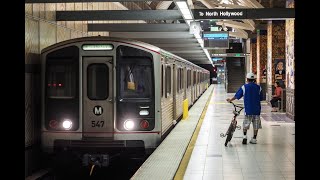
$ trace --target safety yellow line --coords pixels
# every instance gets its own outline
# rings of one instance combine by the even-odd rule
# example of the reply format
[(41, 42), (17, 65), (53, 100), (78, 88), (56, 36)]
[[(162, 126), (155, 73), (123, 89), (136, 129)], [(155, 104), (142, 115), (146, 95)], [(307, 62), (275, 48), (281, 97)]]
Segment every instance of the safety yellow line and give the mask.
[(199, 133), (200, 129), (201, 126), (207, 110), (211, 97), (213, 93), (213, 88), (210, 94), (204, 109), (202, 112), (201, 116), (194, 133), (189, 143), (186, 151), (179, 166), (174, 178), (174, 180), (183, 180), (184, 175), (189, 161), (193, 150)]

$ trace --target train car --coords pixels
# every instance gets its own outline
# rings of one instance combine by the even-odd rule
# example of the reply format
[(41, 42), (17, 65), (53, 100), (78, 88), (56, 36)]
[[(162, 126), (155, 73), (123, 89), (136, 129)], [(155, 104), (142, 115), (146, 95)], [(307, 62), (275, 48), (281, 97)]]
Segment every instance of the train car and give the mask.
[(68, 40), (49, 46), (41, 51), (42, 94), (41, 137), (42, 147), (45, 152), (57, 154), (67, 151), (74, 153), (82, 160), (83, 165), (89, 165), (95, 163), (101, 166), (108, 166), (111, 157), (124, 153), (141, 151), (148, 155), (160, 144), (164, 137), (174, 126), (181, 117), (183, 110), (183, 101), (187, 98), (190, 107), (208, 87), (210, 72), (184, 59), (152, 45), (133, 40), (96, 36), (98, 37), (86, 37)]

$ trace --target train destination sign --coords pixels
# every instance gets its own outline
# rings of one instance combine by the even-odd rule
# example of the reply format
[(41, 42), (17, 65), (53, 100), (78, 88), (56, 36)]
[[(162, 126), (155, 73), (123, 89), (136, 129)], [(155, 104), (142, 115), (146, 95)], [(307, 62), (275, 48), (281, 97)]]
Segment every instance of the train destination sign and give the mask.
[(111, 44), (84, 44), (82, 47), (82, 49), (86, 51), (99, 50), (111, 50), (113, 49), (113, 45)]
[(282, 19), (290, 19), (295, 18), (295, 9), (293, 8), (253, 8), (249, 9), (194, 9), (192, 10), (194, 18), (195, 19), (269, 19), (269, 20), (273, 19), (277, 20)]

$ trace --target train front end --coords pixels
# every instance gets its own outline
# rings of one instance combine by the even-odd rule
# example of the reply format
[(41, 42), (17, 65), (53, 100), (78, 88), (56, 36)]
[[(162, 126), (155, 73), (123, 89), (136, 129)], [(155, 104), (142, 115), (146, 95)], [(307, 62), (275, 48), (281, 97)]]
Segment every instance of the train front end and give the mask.
[(42, 147), (47, 152), (57, 154), (70, 152), (81, 158), (83, 166), (94, 164), (101, 166), (108, 166), (111, 158), (120, 155), (139, 156), (144, 155), (146, 150), (152, 150), (160, 143), (160, 114), (159, 99), (154, 96), (159, 91), (155, 87), (155, 70), (154, 52), (125, 42), (111, 41), (82, 40), (53, 46), (42, 53), (42, 113)]

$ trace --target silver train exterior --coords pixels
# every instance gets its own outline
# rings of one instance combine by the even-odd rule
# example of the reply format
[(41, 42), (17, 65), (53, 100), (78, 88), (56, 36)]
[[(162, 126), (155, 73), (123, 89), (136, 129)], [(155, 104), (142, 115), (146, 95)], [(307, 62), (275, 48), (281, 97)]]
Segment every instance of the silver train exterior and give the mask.
[(106, 154), (126, 151), (131, 148), (142, 148), (147, 154), (152, 152), (161, 142), (163, 138), (175, 125), (183, 113), (183, 100), (188, 99), (189, 108), (195, 102), (208, 87), (209, 81), (209, 71), (202, 68), (180, 57), (152, 45), (132, 40), (97, 36), (99, 37), (87, 37), (68, 40), (46, 47), (41, 53), (42, 96), (41, 135), (42, 147), (45, 152), (51, 153), (63, 149), (68, 149), (81, 153), (102, 153)]

